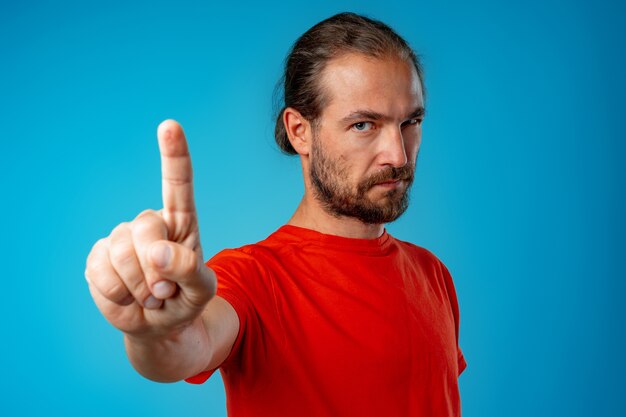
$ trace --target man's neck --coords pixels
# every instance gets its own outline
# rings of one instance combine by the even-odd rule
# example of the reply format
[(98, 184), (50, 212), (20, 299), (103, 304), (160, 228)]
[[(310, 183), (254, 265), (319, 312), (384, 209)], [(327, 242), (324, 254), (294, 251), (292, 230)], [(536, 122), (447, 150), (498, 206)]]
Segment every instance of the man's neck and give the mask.
[(366, 224), (354, 218), (343, 216), (338, 217), (332, 215), (325, 210), (317, 200), (306, 194), (293, 215), (287, 224), (314, 230), (321, 233), (334, 235), (351, 238), (368, 239), (374, 239), (381, 236), (384, 231), (384, 224)]

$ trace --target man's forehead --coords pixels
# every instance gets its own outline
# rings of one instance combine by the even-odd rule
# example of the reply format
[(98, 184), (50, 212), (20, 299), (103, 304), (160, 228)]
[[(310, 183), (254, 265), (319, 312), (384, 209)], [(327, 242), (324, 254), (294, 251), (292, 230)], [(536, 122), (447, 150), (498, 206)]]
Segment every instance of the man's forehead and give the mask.
[(423, 97), (420, 80), (413, 64), (396, 56), (373, 57), (360, 54), (348, 53), (330, 61), (324, 69), (321, 79), (321, 85), (326, 109), (351, 113), (357, 112), (361, 109), (368, 109), (383, 114), (394, 113), (407, 114), (423, 107)]

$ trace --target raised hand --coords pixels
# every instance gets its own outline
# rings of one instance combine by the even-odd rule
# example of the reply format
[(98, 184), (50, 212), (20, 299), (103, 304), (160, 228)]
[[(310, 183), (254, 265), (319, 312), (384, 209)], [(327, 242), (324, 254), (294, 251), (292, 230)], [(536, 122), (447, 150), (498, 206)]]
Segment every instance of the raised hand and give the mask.
[(122, 223), (113, 229), (109, 236), (98, 241), (93, 247), (88, 257), (85, 275), (93, 298), (101, 312), (115, 327), (132, 336), (163, 336), (179, 330), (195, 320), (216, 292), (216, 275), (204, 264), (199, 234), (198, 221), (193, 194), (192, 168), (187, 143), (181, 126), (173, 120), (166, 120), (158, 127), (158, 139), (161, 157), (162, 173), (163, 209), (158, 211), (146, 210), (130, 222)]

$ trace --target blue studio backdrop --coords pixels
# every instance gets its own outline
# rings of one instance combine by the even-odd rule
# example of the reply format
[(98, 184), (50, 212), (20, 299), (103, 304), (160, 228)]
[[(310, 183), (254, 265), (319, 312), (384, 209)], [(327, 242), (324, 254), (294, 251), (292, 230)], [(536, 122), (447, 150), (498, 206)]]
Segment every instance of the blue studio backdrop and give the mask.
[(155, 127), (165, 118), (177, 118), (186, 129), (195, 171), (195, 189), (205, 256), (262, 239), (287, 221), (303, 193), (299, 159), (280, 155), (273, 142), (272, 93), (290, 44), (311, 25), (340, 11), (352, 10), (385, 21), (403, 35), (424, 59), (428, 97), (422, 145), (410, 210), (388, 228), (392, 234), (430, 249), (446, 263), (454, 277), (461, 307), (460, 341), (469, 365), (460, 380), (464, 416), (626, 416), (626, 378), (623, 295), (625, 291), (625, 142), (624, 125), (626, 13), (620, 1), (333, 1), (297, 3), (265, 2), (135, 1), (1, 2), (0, 7), (0, 96), (2, 263), (0, 416), (80, 415), (97, 416), (225, 416), (225, 396), (218, 374), (201, 386), (155, 383), (138, 376), (125, 357), (121, 334), (105, 321), (90, 298), (84, 278), (85, 259), (93, 243), (146, 208), (161, 208), (160, 166)]

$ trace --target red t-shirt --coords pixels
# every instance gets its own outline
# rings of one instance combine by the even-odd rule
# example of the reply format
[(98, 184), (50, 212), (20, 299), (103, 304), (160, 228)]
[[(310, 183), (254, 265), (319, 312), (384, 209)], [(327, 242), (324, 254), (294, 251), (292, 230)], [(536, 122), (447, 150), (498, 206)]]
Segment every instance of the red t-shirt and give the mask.
[[(386, 232), (378, 239), (354, 239), (324, 234), (286, 224), (260, 243), (220, 252), (206, 263), (216, 272), (218, 279), (218, 294), (231, 304), (239, 316), (240, 330), (230, 354), (220, 368), (225, 386), (229, 417), (328, 416), (461, 416), (458, 377), (467, 365), (458, 344), (459, 315), (457, 299), (451, 277), (445, 266), (430, 252), (423, 248), (395, 239)], [(214, 370), (186, 379), (192, 383), (203, 383)]]

